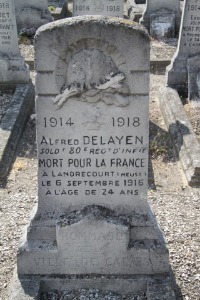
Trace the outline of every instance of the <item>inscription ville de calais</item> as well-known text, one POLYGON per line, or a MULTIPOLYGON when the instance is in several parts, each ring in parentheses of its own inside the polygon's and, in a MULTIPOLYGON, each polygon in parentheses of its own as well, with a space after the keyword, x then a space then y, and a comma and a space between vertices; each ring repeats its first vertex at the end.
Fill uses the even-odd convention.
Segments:
POLYGON ((54 196, 63 198, 67 196, 80 196, 105 197, 126 196, 137 197, 146 185, 147 177, 148 155, 148 134, 143 131, 146 125, 143 119, 141 112, 132 113, 130 108, 115 108, 115 116, 108 112, 111 108, 102 103, 97 105, 85 104, 79 102, 83 107, 77 110, 77 115, 71 114, 66 110, 64 114, 61 109, 54 114, 44 115, 40 120, 40 124, 41 132, 38 140, 40 185, 43 196, 48 197, 54 196), (91 107, 92 111, 84 109, 84 104, 87 108, 91 107))

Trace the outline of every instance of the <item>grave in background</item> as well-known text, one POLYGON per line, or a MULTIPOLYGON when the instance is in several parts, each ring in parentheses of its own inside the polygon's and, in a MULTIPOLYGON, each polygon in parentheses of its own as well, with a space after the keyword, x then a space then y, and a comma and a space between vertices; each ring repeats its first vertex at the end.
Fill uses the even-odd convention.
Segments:
POLYGON ((48 5, 52 5, 56 7, 60 7, 60 8, 64 6, 62 5, 65 5, 67 1, 65 0, 48 0, 48 5))
POLYGON ((93 15, 113 16, 123 18, 124 2, 123 0, 103 0, 99 1, 87 0, 74 0, 73 3, 73 16, 93 15))
POLYGON ((16 22, 14 5, 12 0, 5 0, 1 2, 1 9, 0 16, 1 14, 0 23, 0 67, 0 84, 6 84, 29 83, 29 70, 22 57, 19 50, 18 41, 16 22))
POLYGON ((7 174, 8 174, 16 148, 19 139, 31 108, 33 107, 34 99, 34 89, 30 81, 29 69, 20 53, 19 49, 15 14, 14 3, 12 0, 3 0, 0 4, 0 79, 0 89, 2 93, 6 89, 12 90, 10 101, 7 105, 5 111, 0 120, 0 183, 5 182, 7 174))
POLYGON ((28 29, 32 28, 36 29, 43 25, 52 21, 53 21, 53 19, 48 9, 48 0, 15 0, 15 5, 16 15, 17 27, 19 31, 23 28, 27 28, 28 29))
POLYGON ((17 278, 14 288, 17 292, 10 299, 21 299, 25 292, 27 299, 40 296, 40 292, 56 289, 65 290, 91 287, 127 293, 146 292, 148 300, 163 297, 169 300, 175 299, 170 283, 168 253, 162 233, 158 226, 147 201, 148 177, 148 152, 149 134, 148 130, 149 82, 149 54, 150 48, 148 35, 142 26, 123 19, 87 16, 63 20, 41 27, 36 34, 36 86, 37 96, 36 107, 37 115, 38 173, 38 206, 36 214, 32 220, 18 253, 18 273, 21 283, 17 278), (75 277, 70 275, 80 275, 75 277))
POLYGON ((146 6, 146 10, 145 10, 141 19, 140 18, 140 23, 146 27, 150 33, 150 35, 157 38, 166 37, 174 37, 176 32, 177 33, 178 33, 180 25, 181 12, 180 9, 180 0, 171 0, 167 1, 157 0, 147 0, 146 6))
POLYGON ((184 6, 181 25, 178 45, 177 50, 173 58, 171 64, 167 68, 167 82, 168 86, 176 89, 182 94, 186 95, 188 89, 189 95, 189 99, 196 101, 197 104, 199 96, 199 78, 200 70, 199 61, 200 49, 199 51, 200 43, 200 5, 194 0, 186 0, 184 6))

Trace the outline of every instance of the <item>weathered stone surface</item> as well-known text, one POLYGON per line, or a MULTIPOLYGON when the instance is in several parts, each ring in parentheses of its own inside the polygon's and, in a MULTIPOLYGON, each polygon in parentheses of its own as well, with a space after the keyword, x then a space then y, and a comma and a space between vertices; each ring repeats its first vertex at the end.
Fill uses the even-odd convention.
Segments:
POLYGON ((51 10, 51 14, 54 20, 54 21, 65 18, 67 15, 68 5, 68 1, 66 0, 48 0, 48 5, 50 6, 54 6, 54 10, 51 10))
MULTIPOLYGON (((139 296, 135 294, 143 295, 147 294, 147 299, 144 295, 144 299, 151 300, 159 299, 166 300, 175 300, 174 295, 172 291, 170 291, 171 287, 170 281, 167 276, 162 276, 153 279, 149 276, 135 276, 131 278, 122 278, 114 276, 89 276, 80 278, 73 276, 58 278, 54 276, 24 276, 18 279, 15 272, 14 280, 11 283, 11 291, 9 299, 12 300, 40 300, 43 293, 58 291, 58 293, 62 291, 67 293, 69 295, 71 290, 73 295, 81 296, 83 297, 87 291, 91 293, 96 289, 95 295, 101 297, 101 293, 109 294, 111 298, 113 293, 117 293, 117 298, 122 299, 125 297, 129 299, 139 296)), ((53 296, 54 293, 50 294, 53 296)))
POLYGON ((168 252, 165 246, 161 241, 149 239, 143 240, 137 238, 130 241, 130 222, 128 218, 115 216, 113 212, 101 207, 91 206, 83 209, 82 211, 61 216, 56 225, 56 241, 44 240, 30 240, 21 247, 20 252, 20 260, 18 260, 18 272, 21 274, 71 274, 134 274, 163 274, 168 273, 169 269, 168 260, 168 252))
POLYGON ((73 16, 90 15, 99 15, 108 16, 123 17, 123 13, 124 1, 120 0, 102 0, 98 1, 88 0, 74 0, 73 3, 73 16))
POLYGON ((170 37, 174 37, 175 35, 175 13, 172 11, 170 11, 165 9, 161 9, 155 12, 150 15, 150 35, 153 37, 157 38, 170 37))
POLYGON ((167 85, 173 88, 175 88, 182 93, 185 94, 187 93, 187 83, 188 79, 187 62, 187 57, 195 55, 199 53, 200 37, 199 16, 199 11, 200 7, 196 0, 186 0, 184 3, 184 7, 182 15, 182 19, 179 37, 178 47, 176 52, 170 64, 167 68, 167 85))
POLYGON ((130 19, 134 21, 139 22, 139 20, 142 16, 143 12, 145 8, 145 5, 143 4, 136 4, 135 0, 127 0, 125 3, 125 9, 127 13, 126 13, 130 19))
MULTIPOLYGON (((146 9, 143 14, 142 18, 140 19, 140 23, 143 24, 150 32, 151 26, 151 15, 156 13, 154 12, 158 12, 162 18, 162 13, 164 9, 164 18, 166 14, 166 11, 169 11, 171 16, 171 14, 175 14, 175 20, 171 19, 176 22, 170 25, 174 27, 175 27, 175 32, 178 33, 180 25, 181 12, 180 7, 180 0, 175 0, 177 1, 171 0, 166 1, 158 0, 147 0, 146 5, 146 9)), ((163 23, 163 20, 160 20, 161 23, 163 23)), ((171 20, 170 16, 169 17, 171 20)))
POLYGON ((189 185, 193 186, 200 186, 200 153, 199 144, 196 136, 193 130, 190 122, 183 107, 181 100, 177 92, 171 88, 161 87, 159 91, 159 98, 161 110, 167 126, 169 131, 173 137, 174 143, 177 153, 179 157, 189 185))
POLYGON ((41 285, 40 278, 39 276, 23 278, 19 279, 16 268, 15 268, 12 280, 10 284, 9 295, 9 300, 40 300, 40 289, 41 285))
POLYGON ((36 102, 38 157, 39 161, 38 180, 38 210, 28 230, 28 240, 24 240, 18 254, 18 273, 22 275, 58 275, 83 274, 100 274, 109 275, 113 274, 130 275, 166 275, 169 271, 168 253, 165 242, 147 203, 148 143, 149 45, 149 38, 143 27, 125 19, 87 16, 67 19, 46 25, 39 29, 36 36, 36 68, 37 72, 36 83, 37 98, 36 102))
POLYGON ((36 29, 43 25, 52 21, 53 21, 53 19, 48 9, 48 0, 15 0, 15 4, 16 18, 18 30, 22 29, 23 28, 34 28, 36 29))
POLYGON ((0 84, 11 83, 9 84, 26 83, 29 81, 29 71, 28 67, 25 63, 23 58, 21 57, 18 45, 17 30, 16 26, 15 11, 13 1, 9 0, 5 0, 1 3, 0 32, 0 84))
POLYGON ((166 300, 170 299, 172 300, 176 300, 176 298, 174 292, 171 288, 171 283, 169 278, 165 278, 164 280, 162 279, 153 280, 147 283, 147 299, 150 300, 166 300))

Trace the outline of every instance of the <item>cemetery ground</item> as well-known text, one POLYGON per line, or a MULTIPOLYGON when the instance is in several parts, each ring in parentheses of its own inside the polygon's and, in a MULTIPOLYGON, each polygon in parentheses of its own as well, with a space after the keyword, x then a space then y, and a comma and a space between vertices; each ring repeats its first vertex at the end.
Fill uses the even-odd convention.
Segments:
MULTIPOLYGON (((149 200, 152 206, 158 222, 163 231, 167 241, 170 255, 170 262, 174 279, 177 299, 200 300, 200 226, 199 222, 200 204, 200 189, 188 186, 178 158, 173 148, 173 143, 167 131, 162 117, 160 111, 157 95, 159 87, 164 83, 164 75, 151 74, 150 111, 150 154, 151 168, 149 195, 149 200)), ((1 264, 0 273, 0 300, 8 300, 8 286, 11 279, 16 260, 16 256, 19 240, 25 226, 30 220, 32 209, 37 203, 37 164, 35 134, 35 127, 34 110, 27 123, 18 147, 14 163, 6 184, 0 187, 0 260, 1 264)), ((162 43, 154 42, 154 49, 162 59, 170 59, 172 52, 169 56, 170 51, 174 51, 173 47, 166 47, 166 52, 162 51, 162 43)), ((10 102, 6 97, 5 102, 10 102)), ((25 53, 27 48, 23 47, 25 53)), ((188 113, 192 113, 191 108, 188 113)))

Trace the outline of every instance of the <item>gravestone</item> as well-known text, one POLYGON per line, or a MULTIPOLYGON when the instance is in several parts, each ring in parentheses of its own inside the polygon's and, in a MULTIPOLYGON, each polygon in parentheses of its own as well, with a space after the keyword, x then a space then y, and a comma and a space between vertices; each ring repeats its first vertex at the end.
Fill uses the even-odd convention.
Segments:
POLYGON ((29 70, 22 57, 19 50, 17 32, 15 13, 14 4, 12 0, 5 0, 0 2, 0 84, 6 84, 27 83, 29 80, 29 70))
MULTIPOLYGON (((169 274, 168 252, 161 232, 147 202, 149 125, 148 115, 149 99, 149 57, 150 47, 148 35, 143 27, 128 20, 113 18, 87 16, 67 19, 43 26, 38 30, 35 43, 36 56, 36 99, 38 159, 38 204, 37 211, 28 229, 27 235, 18 252, 18 274, 27 280, 33 276, 47 285, 46 276, 53 275, 62 290, 68 275, 81 275, 83 280, 87 279, 88 273, 91 281, 90 286, 97 286, 98 276, 107 275, 105 281, 109 282, 109 276, 116 274, 116 278, 121 275, 135 276, 131 286, 132 292, 141 290, 146 291, 148 283, 155 278, 164 280, 169 274)), ((118 288, 117 280, 113 280, 113 290, 118 288)), ((147 299, 156 299, 158 291, 151 296, 147 299)), ((175 299, 169 287, 170 295, 167 299, 175 299)), ((124 285, 128 283, 125 278, 124 285)), ((45 288, 41 285, 41 290, 45 288)))
POLYGON ((98 1, 88 0, 74 0, 73 3, 73 16, 92 15, 99 15, 108 16, 123 17, 123 13, 124 1, 120 0, 102 0, 98 1))
POLYGON ((158 0, 147 0, 146 5, 146 9, 143 14, 142 18, 140 19, 140 23, 144 25, 148 30, 152 36, 157 37, 172 37, 179 31, 181 14, 180 7, 180 0, 170 0, 166 1, 158 0))
POLYGON ((187 93, 187 81, 191 87, 189 90, 189 98, 192 94, 191 88, 194 91, 195 95, 197 95, 198 85, 198 73, 199 75, 198 67, 198 63, 196 63, 199 59, 191 56, 199 55, 200 51, 199 49, 200 45, 200 4, 195 0, 185 0, 184 7, 182 15, 181 27, 180 32, 177 50, 170 64, 167 68, 167 84, 171 87, 177 89, 180 93, 185 94, 187 93), (189 69, 189 74, 193 73, 193 75, 188 77, 188 71, 189 69), (193 72, 192 70, 193 68, 197 69, 193 72), (189 65, 187 62, 189 57, 189 65))
POLYGON ((53 21, 53 19, 48 9, 48 0, 14 0, 15 2, 16 15, 17 27, 19 31, 23 28, 27 28, 28 29, 32 28, 36 29, 43 25, 52 21, 53 21))

